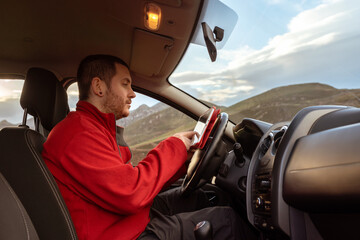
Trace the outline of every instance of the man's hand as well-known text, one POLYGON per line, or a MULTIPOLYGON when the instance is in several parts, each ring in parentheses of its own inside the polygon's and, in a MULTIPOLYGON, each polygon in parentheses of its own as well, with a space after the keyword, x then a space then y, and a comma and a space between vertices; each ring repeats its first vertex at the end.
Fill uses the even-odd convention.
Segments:
POLYGON ((187 132, 182 132, 174 134, 173 136, 178 138, 184 142, 182 143, 184 143, 187 150, 189 150, 191 146, 192 139, 196 133, 198 136, 198 133, 194 131, 189 131, 187 132))

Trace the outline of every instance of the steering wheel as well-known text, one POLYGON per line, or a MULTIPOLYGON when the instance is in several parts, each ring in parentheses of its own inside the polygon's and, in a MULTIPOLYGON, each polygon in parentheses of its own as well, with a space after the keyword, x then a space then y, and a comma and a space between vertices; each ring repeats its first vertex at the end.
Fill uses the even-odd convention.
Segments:
POLYGON ((205 184, 216 172, 220 165, 224 159, 222 157, 218 158, 214 158, 214 156, 217 151, 219 147, 225 148, 224 144, 221 140, 226 128, 228 121, 228 113, 221 113, 218 117, 207 141, 203 149, 197 149, 194 153, 192 157, 187 170, 187 174, 184 179, 181 188, 182 195, 187 195, 193 191, 197 188, 205 184))

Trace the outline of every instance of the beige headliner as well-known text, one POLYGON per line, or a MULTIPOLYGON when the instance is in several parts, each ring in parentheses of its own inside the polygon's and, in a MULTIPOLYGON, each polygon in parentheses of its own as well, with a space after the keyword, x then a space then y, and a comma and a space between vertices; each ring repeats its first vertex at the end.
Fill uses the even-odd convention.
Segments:
POLYGON ((151 91, 172 101, 199 116, 207 107, 170 85, 167 79, 179 62, 188 45, 201 8, 201 0, 155 0, 151 1, 141 0, 73 0, 54 1, 2 0, 0 11, 0 78, 6 76, 25 76, 27 69, 31 67, 41 67, 51 70, 61 79, 76 76, 76 70, 79 63, 85 56, 92 54, 109 54, 119 56, 129 64, 135 86, 151 91), (152 33, 144 28, 144 7, 147 2, 155 2, 162 10, 162 22, 159 30, 152 33))
MULTIPOLYGON (((82 0, 75 1, 71 0, 59 1, 35 1, 22 0, 18 1, 2 0, 0 15, 1 32, 0 39, 0 73, 8 73, 25 74, 27 68, 34 66, 40 66, 49 68, 64 77, 75 77, 76 68, 80 60, 90 54, 102 53, 115 55, 130 63, 133 50, 142 47, 133 45, 134 32, 138 29, 144 29, 144 6, 147 1, 139 0, 98 0, 94 1, 82 0)), ((161 27, 146 43, 149 50, 157 41, 156 36, 164 36, 173 39, 174 43, 159 74, 151 78, 155 80, 169 75, 177 64, 189 41, 198 12, 200 4, 200 0, 182 0, 180 8, 157 3, 162 8, 162 22, 161 27)), ((142 52, 145 56, 148 52, 142 52)), ((144 67, 147 62, 143 62, 144 67)))

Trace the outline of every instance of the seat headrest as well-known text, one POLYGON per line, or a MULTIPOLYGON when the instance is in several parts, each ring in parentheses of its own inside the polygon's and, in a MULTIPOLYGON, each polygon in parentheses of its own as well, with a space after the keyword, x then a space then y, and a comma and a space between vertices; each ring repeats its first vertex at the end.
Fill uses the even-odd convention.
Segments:
POLYGON ((21 94, 20 103, 23 109, 27 108, 28 114, 38 118, 43 127, 49 131, 59 122, 64 119, 69 111, 67 94, 65 90, 54 73, 42 68, 30 68, 27 73, 21 94))

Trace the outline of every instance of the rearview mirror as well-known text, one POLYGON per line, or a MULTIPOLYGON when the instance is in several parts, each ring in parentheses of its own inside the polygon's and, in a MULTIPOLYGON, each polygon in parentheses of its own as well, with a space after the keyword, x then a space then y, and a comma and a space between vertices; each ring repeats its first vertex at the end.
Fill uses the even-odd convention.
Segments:
POLYGON ((212 62, 213 62, 216 60, 217 54, 216 42, 218 42, 222 40, 224 35, 224 30, 216 26, 214 29, 214 31, 212 31, 208 24, 206 22, 202 22, 201 24, 203 32, 203 36, 205 41, 208 52, 212 62))

